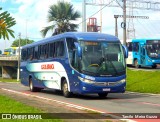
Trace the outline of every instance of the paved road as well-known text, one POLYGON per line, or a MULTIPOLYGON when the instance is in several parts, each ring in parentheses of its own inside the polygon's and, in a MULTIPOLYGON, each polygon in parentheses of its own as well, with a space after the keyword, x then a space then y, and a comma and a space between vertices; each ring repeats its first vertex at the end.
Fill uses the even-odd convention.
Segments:
POLYGON ((160 95, 139 94, 135 93, 131 93, 127 92, 123 94, 119 94, 115 93, 113 94, 109 94, 107 98, 105 99, 101 99, 96 95, 74 95, 73 98, 64 98, 63 95, 52 90, 44 90, 41 92, 39 92, 33 93, 29 91, 29 88, 24 86, 19 83, 8 83, 0 82, 0 89, 4 89, 3 88, 12 90, 20 92, 34 95, 47 98, 65 102, 74 104, 89 108, 90 108, 108 113, 160 113, 160 95))

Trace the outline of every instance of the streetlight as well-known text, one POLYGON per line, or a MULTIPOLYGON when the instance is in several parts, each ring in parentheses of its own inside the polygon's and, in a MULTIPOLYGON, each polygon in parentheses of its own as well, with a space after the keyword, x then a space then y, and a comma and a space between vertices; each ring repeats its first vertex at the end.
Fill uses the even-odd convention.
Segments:
POLYGON ((26 46, 27 44, 27 26, 28 20, 26 18, 26 46))
POLYGON ((20 77, 20 52, 21 54, 20 47, 21 35, 21 33, 19 33, 19 39, 18 43, 19 41, 18 48, 18 53, 19 51, 18 56, 18 63, 17 76, 17 81, 19 81, 20 77))

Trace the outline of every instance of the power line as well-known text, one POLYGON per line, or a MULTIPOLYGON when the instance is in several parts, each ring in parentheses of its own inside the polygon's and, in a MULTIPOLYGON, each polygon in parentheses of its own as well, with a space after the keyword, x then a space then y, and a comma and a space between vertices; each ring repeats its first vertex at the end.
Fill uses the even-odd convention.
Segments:
MULTIPOLYGON (((140 22, 137 18, 137 22, 142 26, 144 26, 140 29, 144 29, 145 27, 145 31, 142 32, 144 32, 148 31, 149 34, 145 34, 148 36, 148 35, 152 35, 158 32, 160 30, 157 29, 157 25, 153 24, 151 24, 151 22, 144 20, 146 21, 140 22), (145 23, 146 23, 147 22, 146 26, 147 25, 146 27, 144 24, 145 23), (157 31, 156 32, 156 30, 157 30, 157 31)), ((142 13, 141 11, 137 11, 137 14, 139 14, 139 12, 142 13)), ((143 11, 143 13, 144 13, 144 12, 143 11)), ((150 18, 151 18, 151 17, 150 16, 150 18)), ((158 20, 157 19, 157 21, 158 21, 158 20)))
MULTIPOLYGON (((28 38, 33 39, 39 39, 39 40, 43 38, 37 37, 35 37, 27 36, 27 40, 28 38)), ((21 38, 22 36, 25 40, 26 36, 27 35, 22 35, 21 33, 21 38)), ((18 35, 18 33, 14 34, 17 35, 18 35)), ((17 37, 18 39, 18 36, 17 37)))
POLYGON ((79 25, 83 23, 84 22, 86 22, 86 20, 92 17, 98 13, 106 7, 110 5, 114 0, 112 0, 112 1, 100 9, 89 17, 84 20, 77 25, 79 25))

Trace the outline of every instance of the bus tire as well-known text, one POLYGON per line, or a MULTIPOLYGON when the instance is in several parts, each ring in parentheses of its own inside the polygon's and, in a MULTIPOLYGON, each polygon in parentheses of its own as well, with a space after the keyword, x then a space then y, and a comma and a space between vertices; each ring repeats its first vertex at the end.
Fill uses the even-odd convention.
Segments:
POLYGON ((29 81, 29 87, 31 92, 37 92, 41 91, 41 88, 34 87, 33 84, 32 78, 30 78, 29 81))
POLYGON ((100 98, 104 98, 109 94, 107 93, 98 93, 98 94, 100 98))
POLYGON ((153 65, 152 67, 153 69, 157 68, 157 65, 153 65))
POLYGON ((135 68, 139 68, 142 67, 138 64, 138 60, 136 60, 138 59, 134 60, 134 64, 135 68))
POLYGON ((66 80, 64 80, 62 84, 62 89, 64 97, 68 98, 71 97, 71 92, 68 91, 68 85, 66 80))

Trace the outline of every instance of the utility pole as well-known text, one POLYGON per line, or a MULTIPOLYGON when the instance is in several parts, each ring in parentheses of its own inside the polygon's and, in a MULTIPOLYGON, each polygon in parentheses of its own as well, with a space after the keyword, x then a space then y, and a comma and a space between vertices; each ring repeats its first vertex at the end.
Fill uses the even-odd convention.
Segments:
POLYGON ((20 49, 20 45, 21 37, 21 33, 19 33, 18 37, 19 35, 19 45, 18 43, 19 48, 18 59, 18 63, 17 76, 17 81, 19 81, 20 77, 20 51, 21 53, 20 49))
POLYGON ((126 0, 123 0, 123 44, 126 45, 126 0))
POLYGON ((118 37, 118 27, 117 22, 118 16, 116 15, 114 15, 115 21, 115 36, 118 37))
POLYGON ((82 32, 86 32, 86 4, 85 6, 86 0, 83 0, 82 7, 82 32))
POLYGON ((100 12, 100 33, 102 33, 102 0, 100 0, 100 5, 101 3, 100 7, 101 11, 100 12))
POLYGON ((26 18, 26 46, 27 44, 27 24, 28 20, 26 18))

